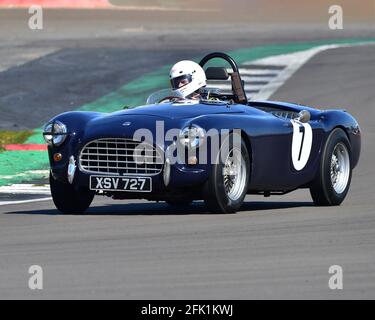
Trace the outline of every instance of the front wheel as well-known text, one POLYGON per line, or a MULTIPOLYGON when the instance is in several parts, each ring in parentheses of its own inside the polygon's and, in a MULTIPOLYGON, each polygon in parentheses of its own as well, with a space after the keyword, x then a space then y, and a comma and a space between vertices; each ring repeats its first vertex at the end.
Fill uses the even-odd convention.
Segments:
POLYGON ((92 202, 96 192, 83 188, 79 188, 77 189, 73 186, 69 184, 63 183, 59 181, 54 179, 50 173, 50 187, 53 201, 57 209, 61 212, 65 214, 82 214, 88 209, 92 202))
POLYGON ((241 137, 237 136, 235 139, 233 134, 228 137, 223 144, 219 153, 217 163, 212 165, 212 170, 209 178, 205 186, 205 203, 209 210, 214 213, 233 213, 239 210, 242 205, 247 192, 247 189, 250 171, 250 161, 248 151, 246 145, 241 137), (233 144, 233 139, 235 142, 237 137, 238 144, 233 144), (229 143, 229 147, 225 145, 229 143))
POLYGON ((322 154, 320 169, 318 174, 310 189, 311 196, 315 204, 321 206, 331 206, 340 205, 347 195, 350 185, 352 173, 351 156, 351 147, 348 137, 342 129, 336 128, 338 129, 333 130, 328 138, 322 154))

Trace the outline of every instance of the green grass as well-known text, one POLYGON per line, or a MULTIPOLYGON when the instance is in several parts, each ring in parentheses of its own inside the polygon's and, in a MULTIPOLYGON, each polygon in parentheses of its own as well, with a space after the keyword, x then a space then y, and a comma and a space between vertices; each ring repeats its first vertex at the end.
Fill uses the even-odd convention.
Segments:
POLYGON ((43 177, 48 177, 48 167, 49 169, 48 153, 44 151, 5 151, 0 153, 0 186, 7 185, 14 183, 20 183, 24 181, 30 181, 34 179, 39 179, 43 177), (47 170, 47 174, 41 172, 41 170, 47 170))
POLYGON ((0 131, 0 152, 4 150, 3 146, 7 144, 21 144, 25 142, 33 133, 33 131, 32 130, 28 130, 26 131, 0 131))

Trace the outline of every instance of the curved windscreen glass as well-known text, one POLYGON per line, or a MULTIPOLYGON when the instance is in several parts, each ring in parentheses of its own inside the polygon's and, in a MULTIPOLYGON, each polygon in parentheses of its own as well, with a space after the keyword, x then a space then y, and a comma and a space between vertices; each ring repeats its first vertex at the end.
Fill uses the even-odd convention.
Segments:
POLYGON ((176 98, 183 98, 183 96, 177 92, 176 92, 171 89, 162 89, 150 95, 147 99, 146 104, 155 104, 164 102, 163 100, 167 100, 165 102, 169 102, 169 100, 175 97, 176 98))

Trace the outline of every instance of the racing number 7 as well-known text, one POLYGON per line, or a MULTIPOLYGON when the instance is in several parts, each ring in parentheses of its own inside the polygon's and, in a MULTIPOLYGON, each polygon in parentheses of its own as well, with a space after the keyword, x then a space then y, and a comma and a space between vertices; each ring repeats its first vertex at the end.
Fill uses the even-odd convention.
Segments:
POLYGON ((292 159, 293 167, 298 171, 302 170, 306 165, 308 161, 310 155, 312 144, 312 140, 313 136, 312 133, 312 129, 309 123, 302 123, 296 120, 291 120, 293 127, 292 148, 292 159))
POLYGON ((299 130, 302 134, 302 138, 300 150, 298 158, 298 161, 302 160, 301 159, 302 152, 305 136, 305 127, 303 126, 301 126, 300 125, 299 130))

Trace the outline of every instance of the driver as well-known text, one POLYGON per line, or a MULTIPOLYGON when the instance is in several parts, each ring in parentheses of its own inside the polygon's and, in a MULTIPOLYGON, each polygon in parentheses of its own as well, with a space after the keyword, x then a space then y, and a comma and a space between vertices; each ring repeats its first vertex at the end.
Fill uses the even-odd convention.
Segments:
POLYGON ((202 67, 198 64, 192 61, 184 60, 177 63, 171 68, 169 76, 173 92, 178 96, 188 99, 198 100, 202 97, 198 90, 206 86, 207 81, 205 73, 202 67))

